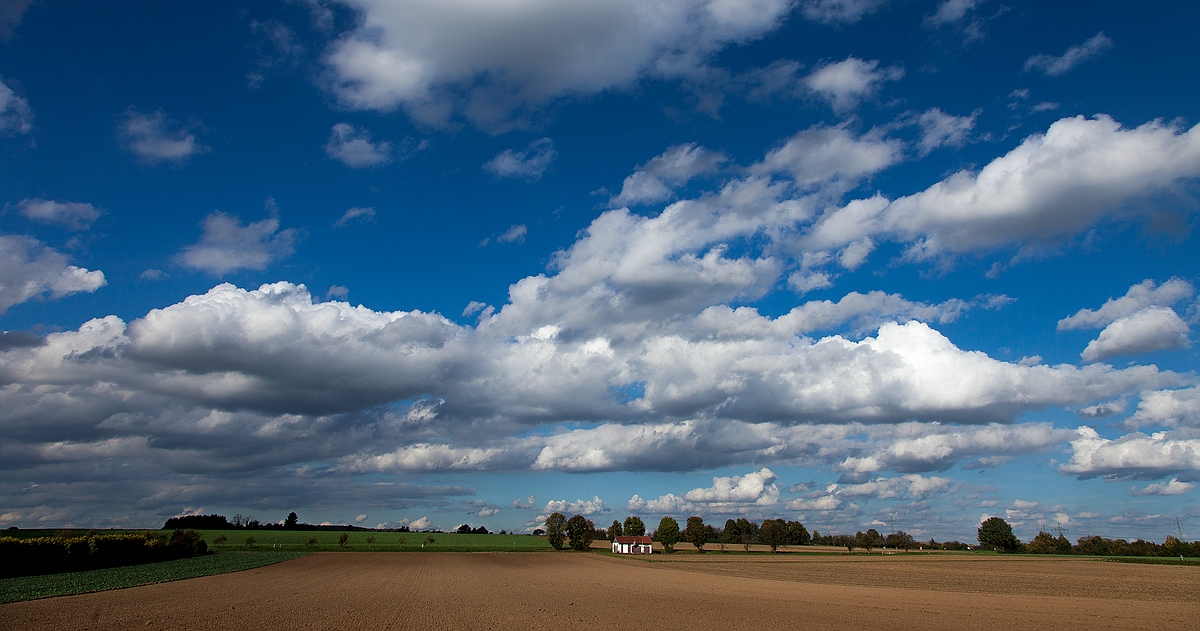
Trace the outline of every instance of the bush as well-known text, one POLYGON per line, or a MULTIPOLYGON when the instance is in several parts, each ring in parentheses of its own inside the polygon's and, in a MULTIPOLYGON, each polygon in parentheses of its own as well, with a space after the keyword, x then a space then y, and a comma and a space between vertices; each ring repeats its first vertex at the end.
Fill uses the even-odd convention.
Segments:
POLYGON ((574 550, 579 551, 583 551, 589 549, 594 536, 594 523, 590 520, 580 515, 576 515, 567 521, 564 531, 568 538, 570 547, 574 550))
POLYGON ((24 539, 0 537, 0 577, 25 576, 133 565, 191 557, 207 553, 207 545, 195 530, 177 530, 169 539, 153 533, 93 535, 77 537, 44 537, 24 539))
POLYGON ((562 513, 556 512, 547 517, 545 522, 547 537, 550 544, 557 550, 562 550, 564 543, 564 531, 566 524, 566 517, 562 513))

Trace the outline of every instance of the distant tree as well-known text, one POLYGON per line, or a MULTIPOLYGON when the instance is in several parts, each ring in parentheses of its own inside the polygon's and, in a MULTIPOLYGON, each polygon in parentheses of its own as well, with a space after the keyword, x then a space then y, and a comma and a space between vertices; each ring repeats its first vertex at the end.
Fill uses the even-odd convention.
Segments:
POLYGON ((1056 554, 1058 551, 1058 547, 1054 537, 1048 532, 1044 531, 1040 531, 1028 545, 1028 552, 1035 554, 1056 554))
POLYGON ((890 534, 884 539, 883 545, 890 548, 909 550, 917 545, 912 536, 902 531, 890 534))
POLYGON ((339 537, 338 542, 339 546, 346 547, 348 543, 349 537, 348 533, 343 532, 339 537))
POLYGON ((543 536, 546 534, 545 530, 540 528, 537 528, 533 530, 531 534, 535 536, 543 536))
POLYGON ((489 530, 485 526, 481 525, 471 530, 471 534, 491 534, 489 530))
POLYGON ((590 520, 578 514, 568 520, 564 529, 564 533, 568 536, 570 546, 573 550, 582 551, 589 549, 594 536, 594 523, 590 520))
POLYGON ((430 536, 427 536, 422 545, 423 548, 425 545, 433 545, 436 541, 435 537, 432 535, 428 535, 430 536))
POLYGON ((662 544, 665 551, 669 553, 673 553, 675 544, 678 543, 680 536, 680 531, 678 523, 673 517, 665 516, 660 521, 657 531, 657 535, 658 541, 662 544))
POLYGON ((846 547, 848 552, 852 553, 854 548, 857 544, 856 537, 849 535, 835 535, 832 537, 833 545, 842 546, 846 547))
POLYGON ((399 537, 398 538, 398 544, 402 546, 406 543, 406 537, 402 536, 401 536, 399 537))
POLYGON ((215 547, 219 548, 223 547, 228 540, 227 536, 225 534, 221 534, 214 538, 213 543, 215 547))
POLYGON ((721 538, 722 541, 728 543, 740 543, 740 532, 736 521, 732 519, 728 519, 725 523, 721 538))
POLYGON ((376 537, 374 536, 368 536, 365 541, 368 543, 370 550, 375 540, 376 542, 376 537))
POLYGON ((810 535, 804 525, 798 521, 787 521, 788 533, 788 545, 808 545, 811 540, 810 535))
POLYGON ((1075 551, 1080 554, 1102 556, 1112 554, 1111 542, 1099 536, 1085 536, 1078 539, 1075 551))
POLYGON ((706 527, 701 517, 697 516, 687 517, 686 526, 682 534, 683 539, 696 547, 698 553, 704 553, 704 546, 709 539, 710 533, 706 527))
POLYGON ((872 528, 865 533, 861 532, 857 532, 855 536, 855 541, 858 547, 865 548, 869 554, 872 549, 880 544, 882 538, 876 530, 872 528))
POLYGON ((762 542, 770 546, 772 553, 776 553, 779 546, 786 544, 788 532, 787 526, 785 521, 781 519, 769 519, 763 521, 760 530, 760 538, 762 542))
POLYGON ((162 530, 187 529, 210 530, 225 530, 233 528, 233 525, 229 522, 225 516, 214 514, 209 515, 186 515, 173 517, 168 519, 163 526, 162 530))
POLYGON ((1011 527, 1004 519, 997 517, 992 517, 981 523, 977 531, 977 539, 983 547, 1002 552, 1016 552, 1020 547, 1020 543, 1013 533, 1011 527))
POLYGON ((629 516, 624 520, 623 529, 624 536, 644 536, 646 533, 646 528, 642 520, 637 516, 629 516))
POLYGON ((294 511, 289 513, 284 522, 283 527, 285 529, 293 529, 297 528, 298 524, 298 515, 294 511))
POLYGON ((310 548, 316 548, 318 545, 318 540, 316 536, 311 536, 305 544, 310 548))
POLYGON ((557 550, 562 550, 564 542, 564 530, 567 519, 562 513, 555 512, 548 517, 545 522, 547 538, 550 544, 557 550))
POLYGON ((470 525, 464 523, 457 528, 456 532, 460 534, 470 534, 472 529, 470 525))
POLYGON ((252 536, 248 537, 247 537, 245 541, 248 548, 253 548, 253 547, 256 542, 255 538, 252 536))
POLYGON ((615 540, 616 537, 623 536, 622 524, 618 521, 614 520, 608 530, 608 538, 610 541, 615 540))
POLYGON ((1059 554, 1070 554, 1073 552, 1073 548, 1070 542, 1061 532, 1055 540, 1056 548, 1056 552, 1059 554))

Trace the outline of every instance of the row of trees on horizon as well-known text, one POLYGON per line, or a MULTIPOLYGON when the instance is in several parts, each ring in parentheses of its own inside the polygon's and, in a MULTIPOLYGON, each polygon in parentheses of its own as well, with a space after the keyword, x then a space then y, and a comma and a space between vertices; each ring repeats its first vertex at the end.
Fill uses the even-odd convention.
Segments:
MULTIPOLYGON (((774 553, 782 546, 815 545, 846 547, 848 552, 860 547, 869 553, 876 548, 898 549, 953 550, 986 549, 1004 553, 1073 554, 1100 556, 1165 556, 1200 557, 1200 541, 1189 543, 1168 535, 1162 544, 1141 540, 1109 539, 1093 535, 1081 536, 1074 545, 1060 532, 1057 537, 1043 530, 1027 544, 1015 537, 1009 524, 1003 518, 993 517, 982 522, 977 532, 978 546, 960 542, 918 541, 902 530, 883 536, 874 528, 849 534, 822 534, 815 530, 810 534, 802 522, 768 518, 759 524, 744 518, 728 519, 722 529, 706 523, 698 515, 687 518, 683 530, 673 517, 664 516, 650 536, 669 553, 681 542, 691 544, 702 554, 707 543, 741 545, 748 553, 754 544, 768 545, 774 553)), ((596 539, 614 540, 617 536, 645 536, 648 530, 640 517, 631 515, 623 521, 614 520, 608 529, 597 529, 592 521, 578 514, 570 518, 556 511, 546 519, 544 532, 540 529, 534 534, 544 534, 555 549, 587 550, 596 539)))

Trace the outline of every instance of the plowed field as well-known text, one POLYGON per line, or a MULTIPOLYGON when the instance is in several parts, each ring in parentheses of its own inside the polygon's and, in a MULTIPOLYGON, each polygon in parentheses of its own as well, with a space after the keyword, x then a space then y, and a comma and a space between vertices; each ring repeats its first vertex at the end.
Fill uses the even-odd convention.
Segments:
POLYGON ((253 570, 128 589, 0 605, 0 629, 280 629, 557 629, 888 629, 1195 629, 1200 616, 1200 568, 1079 561, 983 557, 875 558, 851 557, 780 558, 695 555, 638 560, 565 553, 324 553, 253 570))

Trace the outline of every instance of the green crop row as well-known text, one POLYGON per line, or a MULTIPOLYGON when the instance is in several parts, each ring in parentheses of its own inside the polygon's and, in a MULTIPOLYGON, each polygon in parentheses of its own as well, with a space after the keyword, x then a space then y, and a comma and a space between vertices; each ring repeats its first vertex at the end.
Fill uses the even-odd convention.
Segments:
POLYGON ((137 586, 244 570, 297 558, 304 553, 276 551, 228 552, 171 561, 86 571, 0 579, 0 603, 3 603, 137 586))

